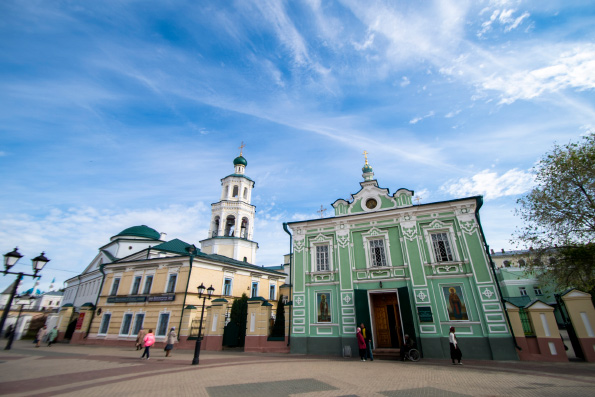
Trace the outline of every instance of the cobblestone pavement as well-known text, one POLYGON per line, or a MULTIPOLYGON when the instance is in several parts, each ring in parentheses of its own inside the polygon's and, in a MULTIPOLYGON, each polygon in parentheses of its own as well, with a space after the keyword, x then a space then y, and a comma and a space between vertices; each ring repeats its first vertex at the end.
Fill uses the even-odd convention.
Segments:
POLYGON ((57 344, 50 347, 35 348, 30 342, 18 341, 10 351, 0 350, 0 394, 6 396, 107 396, 186 396, 235 397, 256 396, 454 396, 595 396, 595 364, 578 362, 554 363, 467 361, 461 366, 453 365, 447 360, 422 359, 419 363, 379 360, 362 362, 357 359, 278 354, 255 354, 239 352, 201 352, 199 366, 191 365, 193 352, 188 350, 174 350, 172 357, 165 358, 163 350, 153 349, 150 360, 140 360, 141 352, 131 348, 57 344))

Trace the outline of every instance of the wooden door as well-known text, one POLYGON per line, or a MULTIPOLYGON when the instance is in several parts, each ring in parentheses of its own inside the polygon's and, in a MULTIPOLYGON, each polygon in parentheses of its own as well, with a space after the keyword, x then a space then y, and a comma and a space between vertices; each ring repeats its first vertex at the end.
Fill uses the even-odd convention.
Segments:
POLYGON ((398 348, 401 344, 400 340, 401 330, 400 320, 397 297, 395 293, 387 293, 385 294, 372 294, 372 300, 374 317, 375 331, 375 348, 398 348))

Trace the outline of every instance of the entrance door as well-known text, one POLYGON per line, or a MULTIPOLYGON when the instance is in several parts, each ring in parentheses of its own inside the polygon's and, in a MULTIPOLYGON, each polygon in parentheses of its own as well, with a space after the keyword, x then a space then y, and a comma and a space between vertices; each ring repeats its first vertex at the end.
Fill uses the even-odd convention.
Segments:
POLYGON ((376 333, 375 348, 399 348, 401 345, 401 336, 402 334, 400 320, 397 295, 394 293, 371 294, 371 299, 373 307, 375 329, 376 333))

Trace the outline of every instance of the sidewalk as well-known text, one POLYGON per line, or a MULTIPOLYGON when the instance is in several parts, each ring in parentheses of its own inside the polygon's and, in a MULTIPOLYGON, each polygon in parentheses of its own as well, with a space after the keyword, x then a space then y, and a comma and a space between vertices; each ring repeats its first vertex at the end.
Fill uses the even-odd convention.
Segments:
POLYGON ((461 366, 452 366, 449 361, 423 359, 418 363, 381 360, 362 362, 357 359, 279 354, 263 354, 236 352, 201 352, 199 366, 191 365, 193 350, 174 350, 172 357, 165 359, 163 350, 153 349, 150 360, 140 360, 141 352, 131 348, 58 344, 48 347, 35 348, 29 341, 18 341, 10 351, 0 351, 0 394, 11 396, 103 396, 107 395, 124 396, 231 396, 235 397, 252 396, 443 396, 558 396, 562 395, 583 396, 595 396, 595 365, 586 363, 541 363, 519 362, 467 361, 461 366))

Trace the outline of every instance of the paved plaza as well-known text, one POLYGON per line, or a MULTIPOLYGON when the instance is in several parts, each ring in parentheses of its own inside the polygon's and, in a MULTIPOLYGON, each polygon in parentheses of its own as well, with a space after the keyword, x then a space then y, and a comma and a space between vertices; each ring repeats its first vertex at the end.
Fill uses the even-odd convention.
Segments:
POLYGON ((140 360, 141 353, 133 348, 117 347, 83 346, 63 344, 37 348, 27 341, 18 341, 11 351, 0 351, 0 394, 4 396, 165 396, 267 396, 449 396, 595 396, 595 365, 581 362, 551 363, 467 361, 461 366, 451 365, 449 361, 424 359, 417 363, 379 360, 363 362, 356 358, 344 358, 273 354, 255 354, 231 351, 217 352, 201 352, 199 366, 191 366, 193 351, 176 349, 172 357, 165 359, 163 350, 153 349, 151 360, 140 360))

